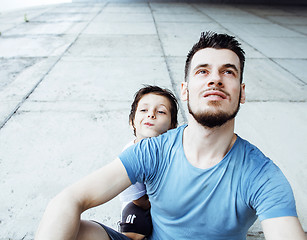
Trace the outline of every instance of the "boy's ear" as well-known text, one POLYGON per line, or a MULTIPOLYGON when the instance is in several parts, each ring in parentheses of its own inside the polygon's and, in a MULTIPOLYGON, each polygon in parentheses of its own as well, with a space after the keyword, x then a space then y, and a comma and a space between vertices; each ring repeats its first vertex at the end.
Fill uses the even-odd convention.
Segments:
POLYGON ((188 97, 188 83, 186 82, 182 82, 181 85, 181 100, 183 101, 187 101, 188 97))
POLYGON ((129 125, 132 130, 134 130, 134 128, 133 124, 131 120, 129 120, 129 125))
POLYGON ((245 85, 243 82, 241 85, 241 94, 240 103, 243 104, 244 104, 246 99, 245 89, 245 85))

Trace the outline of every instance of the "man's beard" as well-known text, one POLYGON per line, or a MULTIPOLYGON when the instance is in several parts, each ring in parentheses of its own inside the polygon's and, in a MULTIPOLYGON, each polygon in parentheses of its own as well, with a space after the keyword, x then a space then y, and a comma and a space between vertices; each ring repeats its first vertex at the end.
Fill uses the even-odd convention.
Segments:
MULTIPOLYGON (((232 120, 236 116, 238 112, 240 107, 241 92, 240 90, 240 94, 238 104, 236 109, 232 112, 228 113, 220 110, 216 112, 213 113, 208 111, 209 112, 203 111, 205 112, 193 112, 189 103, 189 99, 187 104, 189 113, 193 116, 196 121, 203 126, 209 128, 219 127, 221 126, 230 120, 232 120)), ((209 104, 211 105, 218 105, 220 104, 214 101, 209 104)))

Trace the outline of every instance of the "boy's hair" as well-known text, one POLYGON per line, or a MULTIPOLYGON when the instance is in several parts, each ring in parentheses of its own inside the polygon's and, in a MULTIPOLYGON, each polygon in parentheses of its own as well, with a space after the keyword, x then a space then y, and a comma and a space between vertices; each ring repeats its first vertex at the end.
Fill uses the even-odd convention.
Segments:
POLYGON ((244 50, 239 46, 241 45, 235 38, 235 37, 227 35, 228 34, 220 34, 209 31, 207 32, 202 32, 199 40, 192 48, 189 52, 187 56, 185 68, 185 79, 186 83, 188 80, 188 76, 190 68, 191 61, 193 57, 196 52, 202 49, 208 48, 223 49, 228 49, 234 52, 238 57, 240 61, 241 74, 240 75, 240 81, 242 84, 243 78, 243 72, 245 60, 245 54, 244 50))
POLYGON ((177 100, 173 93, 169 90, 167 89, 163 89, 157 86, 147 85, 145 85, 145 86, 137 91, 134 96, 134 99, 131 105, 131 108, 129 116, 129 123, 133 126, 134 130, 134 135, 136 135, 136 132, 134 126, 134 119, 138 104, 142 97, 147 94, 154 94, 165 97, 169 100, 170 104, 171 122, 171 129, 176 128, 178 121, 177 123, 178 104, 177 100))

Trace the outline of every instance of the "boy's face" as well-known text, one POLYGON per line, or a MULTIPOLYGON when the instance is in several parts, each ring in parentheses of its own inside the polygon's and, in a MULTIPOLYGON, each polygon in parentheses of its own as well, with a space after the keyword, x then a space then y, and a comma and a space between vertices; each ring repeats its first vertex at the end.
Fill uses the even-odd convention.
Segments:
POLYGON ((165 132, 171 128, 171 106, 169 101, 166 97, 150 93, 143 96, 140 100, 137 107, 134 120, 134 126, 136 134, 137 142, 144 138, 157 136, 165 132))

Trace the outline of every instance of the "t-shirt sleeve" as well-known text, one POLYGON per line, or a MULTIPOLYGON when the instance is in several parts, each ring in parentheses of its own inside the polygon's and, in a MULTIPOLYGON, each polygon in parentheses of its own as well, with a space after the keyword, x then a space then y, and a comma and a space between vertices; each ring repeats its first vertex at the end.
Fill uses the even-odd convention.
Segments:
POLYGON ((146 188, 144 184, 140 183, 137 182, 126 189, 121 193, 119 195, 120 201, 125 202, 130 202, 138 199, 146 194, 146 188))
MULTIPOLYGON (((125 202, 130 202, 138 199, 146 194, 146 186, 142 183, 136 182, 138 183, 133 184, 129 187, 119 194, 119 197, 120 201, 125 202)), ((124 151, 129 148, 129 147, 134 145, 134 141, 130 141, 123 149, 123 151, 124 151)))
POLYGON ((159 158, 159 138, 147 138, 132 146, 127 149, 120 154, 119 157, 123 164, 126 170, 132 184, 134 184, 137 182, 144 183, 152 178, 152 176, 157 166, 157 161, 159 158))
POLYGON ((287 216, 297 216, 296 208, 295 203, 294 196, 290 185, 286 178, 280 169, 269 159, 263 156, 260 157, 264 159, 263 163, 258 165, 249 172, 249 178, 248 182, 249 186, 247 192, 250 206, 255 210, 258 217, 260 221, 266 219, 287 216))

